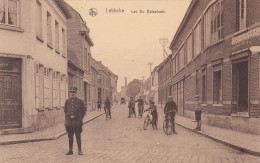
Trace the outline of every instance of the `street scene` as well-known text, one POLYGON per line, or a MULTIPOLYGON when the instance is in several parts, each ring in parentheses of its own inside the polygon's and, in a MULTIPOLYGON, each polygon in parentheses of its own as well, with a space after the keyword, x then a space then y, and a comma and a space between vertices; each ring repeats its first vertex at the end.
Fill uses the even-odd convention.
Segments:
MULTIPOLYGON (((113 107, 112 112, 113 119, 109 120, 106 120, 104 115, 88 123, 83 126, 82 141, 84 155, 79 157, 77 154, 70 156, 65 156, 64 154, 67 150, 67 135, 55 140, 46 141, 40 142, 28 143, 0 146, 1 151, 0 158, 0 162, 112 162, 193 162, 245 162, 256 163, 260 161, 260 157, 252 156, 218 143, 189 131, 181 127, 177 126, 176 130, 179 134, 171 135, 165 135, 162 129, 163 113, 159 111, 159 121, 157 130, 150 128, 143 130, 143 122, 144 118, 127 118, 128 114, 128 110, 126 105, 122 105, 113 107)), ((74 148, 76 148, 76 144, 74 144, 74 148)))
POLYGON ((140 163, 145 162, 198 162, 249 163, 260 162, 260 16, 260 0, 130 0, 0 0, 0 162, 126 162, 140 163))

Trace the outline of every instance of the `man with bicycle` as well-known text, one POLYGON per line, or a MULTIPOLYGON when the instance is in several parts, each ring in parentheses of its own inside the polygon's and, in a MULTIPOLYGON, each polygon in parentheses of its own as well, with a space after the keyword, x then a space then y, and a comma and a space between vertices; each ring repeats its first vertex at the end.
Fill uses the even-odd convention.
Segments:
POLYGON ((173 100, 173 97, 171 96, 168 97, 168 102, 166 103, 164 109, 165 117, 166 119, 169 115, 170 116, 172 124, 172 129, 173 133, 177 134, 176 133, 175 128, 175 115, 178 110, 178 108, 176 104, 173 100))
POLYGON ((144 102, 141 96, 140 96, 138 100, 134 101, 137 102, 138 102, 138 112, 139 116, 142 116, 143 111, 144 107, 144 102))
POLYGON ((157 129, 158 116, 157 107, 153 101, 152 101, 149 108, 144 110, 144 112, 150 110, 151 112, 152 117, 152 121, 153 127, 157 129))
POLYGON ((135 116, 136 119, 135 108, 135 100, 134 102, 133 97, 130 97, 130 100, 128 104, 129 111, 129 115, 128 118, 132 117, 131 116, 131 110, 132 110, 135 116))

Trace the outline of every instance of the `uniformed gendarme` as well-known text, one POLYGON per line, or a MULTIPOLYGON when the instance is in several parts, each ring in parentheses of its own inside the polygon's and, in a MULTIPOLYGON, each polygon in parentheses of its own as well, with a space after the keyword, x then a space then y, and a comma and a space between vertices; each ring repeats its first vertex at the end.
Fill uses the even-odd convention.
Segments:
POLYGON ((84 103, 83 100, 79 99, 77 96, 77 89, 76 87, 72 87, 69 91, 71 95, 71 97, 70 98, 66 100, 64 109, 65 115, 65 122, 66 130, 68 134, 69 142, 69 151, 65 154, 68 155, 72 155, 73 153, 73 138, 75 132, 78 148, 78 153, 79 155, 83 155, 81 145, 81 136, 83 121, 82 121, 86 113, 86 108, 84 103))

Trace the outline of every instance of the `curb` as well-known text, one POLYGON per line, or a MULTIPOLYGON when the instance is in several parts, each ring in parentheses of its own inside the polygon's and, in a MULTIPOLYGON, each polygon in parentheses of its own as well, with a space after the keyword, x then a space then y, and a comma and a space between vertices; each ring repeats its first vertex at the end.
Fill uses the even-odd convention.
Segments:
MULTIPOLYGON (((0 142, 0 145, 8 145, 15 144, 24 143, 35 142, 44 141, 51 140, 55 140, 67 134, 67 132, 65 131, 63 132, 62 132, 52 137, 41 138, 29 139, 18 140, 10 141, 6 141, 0 142)), ((84 122, 83 121, 83 125, 103 115, 104 114, 106 113, 102 113, 98 115, 84 122)))
POLYGON ((195 133, 203 136, 213 140, 214 141, 215 141, 224 145, 228 146, 232 148, 240 151, 247 154, 256 156, 260 157, 260 152, 249 150, 251 149, 246 149, 246 148, 235 145, 220 139, 216 138, 212 136, 210 136, 202 132, 193 130, 194 129, 189 128, 184 126, 179 123, 174 122, 176 123, 174 124, 178 124, 177 125, 182 127, 195 133))

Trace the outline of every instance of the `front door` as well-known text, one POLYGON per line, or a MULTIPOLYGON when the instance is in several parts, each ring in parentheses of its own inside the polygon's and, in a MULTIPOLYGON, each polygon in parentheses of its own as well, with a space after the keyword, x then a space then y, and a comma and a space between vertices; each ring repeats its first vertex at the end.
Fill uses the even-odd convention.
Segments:
POLYGON ((21 127, 22 125, 22 107, 21 98, 22 94, 21 89, 21 60, 17 59, 5 58, 0 57, 0 129, 4 129, 21 127))

